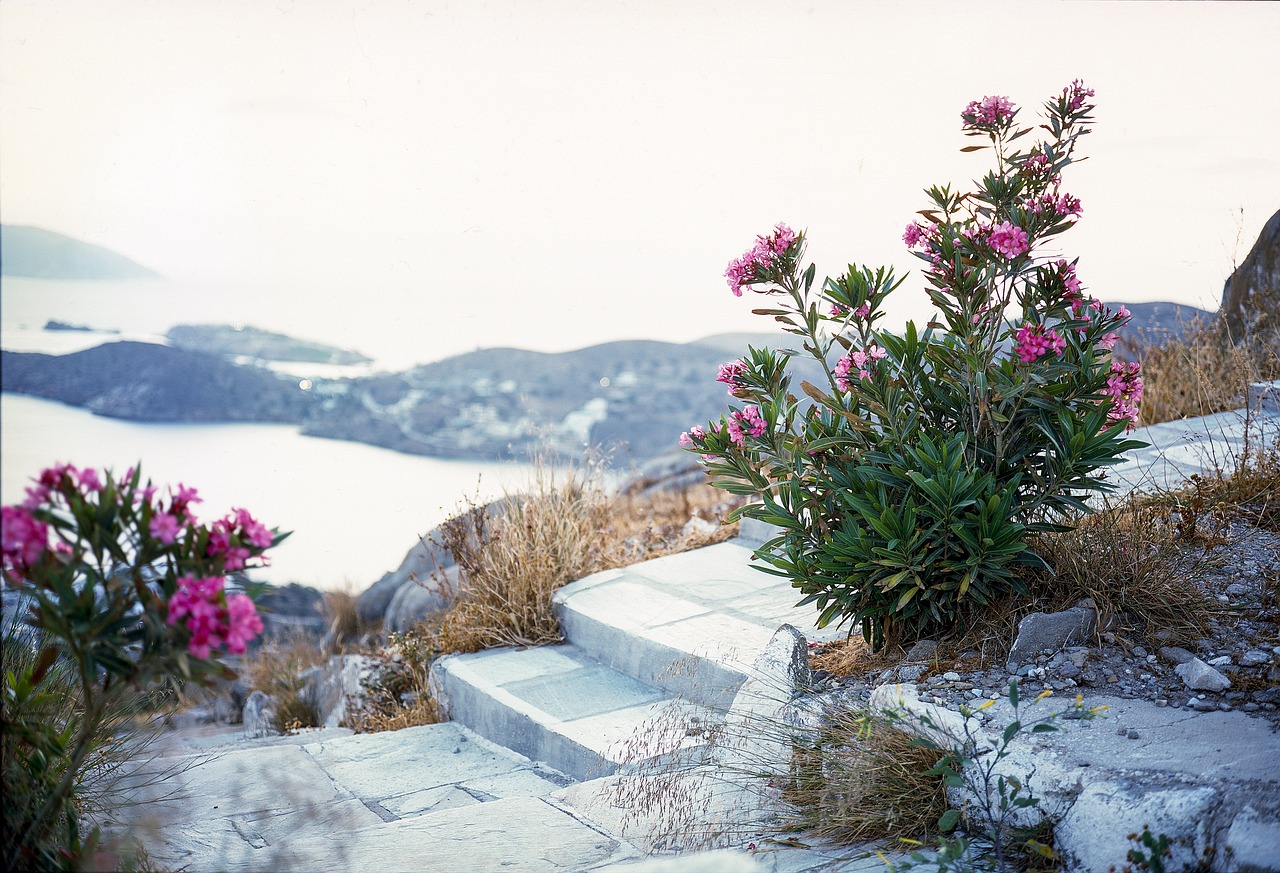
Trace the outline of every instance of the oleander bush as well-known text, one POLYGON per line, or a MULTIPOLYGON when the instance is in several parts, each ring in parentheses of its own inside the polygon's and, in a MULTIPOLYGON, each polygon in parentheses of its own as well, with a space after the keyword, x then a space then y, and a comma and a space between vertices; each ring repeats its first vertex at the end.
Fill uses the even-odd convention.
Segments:
POLYGON ((1004 96, 973 101, 962 113, 963 130, 995 165, 968 193, 937 186, 925 192, 930 204, 907 228, 903 239, 921 261, 936 317, 923 327, 909 322, 901 335, 877 328, 884 302, 902 283, 892 269, 850 266, 845 274, 816 284, 816 266, 804 264, 805 235, 780 224, 725 271, 733 293, 751 290, 766 298, 756 313, 775 320, 797 339, 798 349, 754 349, 719 371, 736 403, 720 420, 682 435, 682 445, 703 457, 715 484, 735 494, 763 496, 737 512, 782 528, 758 553, 773 574, 788 578, 819 613, 819 626, 849 621, 878 649, 889 641, 945 633, 1011 592, 1026 596, 1019 569, 1045 563, 1028 544, 1032 534, 1064 528, 1090 509, 1087 497, 1111 489, 1099 472, 1138 444, 1123 437, 1136 418, 1143 389, 1138 365, 1114 360, 1110 352, 1129 313, 1109 310, 1086 294, 1076 265, 1054 251, 1082 213, 1080 202, 1061 183, 1092 120, 1092 91, 1076 80, 1046 104, 1039 129, 1020 125, 1018 109, 1004 96), (825 375, 824 385, 793 384, 789 367, 800 356, 816 360, 825 375))

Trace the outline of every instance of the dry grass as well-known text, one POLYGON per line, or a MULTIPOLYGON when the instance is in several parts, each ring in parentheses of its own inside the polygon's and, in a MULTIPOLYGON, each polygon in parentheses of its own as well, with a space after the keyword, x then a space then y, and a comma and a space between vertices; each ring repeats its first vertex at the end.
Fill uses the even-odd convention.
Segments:
POLYGON ((329 623, 327 640, 333 652, 340 652, 349 646, 354 645, 369 628, 363 627, 358 615, 357 604, 358 595, 354 593, 349 582, 341 588, 326 591, 323 596, 324 610, 329 623))
POLYGON ((873 651, 868 643, 860 636, 851 635, 844 639, 825 644, 811 654, 809 661, 812 668, 816 670, 823 670, 835 676, 846 677, 885 669, 899 662, 903 653, 899 647, 884 646, 878 651, 873 651))
POLYGON ((827 723, 815 736, 811 745, 797 745, 783 796, 797 810, 790 827, 843 844, 856 844, 879 839, 922 839, 936 833, 938 820, 948 808, 945 785, 941 776, 928 774, 942 756, 938 751, 927 749, 881 716, 855 710, 839 710, 828 715, 827 723))
POLYGON ((1181 338, 1164 340, 1156 344, 1147 338, 1128 344, 1127 355, 1141 360, 1143 370, 1144 389, 1139 424, 1144 425, 1238 409, 1244 406, 1249 383, 1280 378, 1280 331, 1273 327, 1268 331, 1260 331, 1245 341, 1236 343, 1228 336, 1220 319, 1207 322, 1192 322, 1181 338))
POLYGON ((736 525, 724 526, 721 520, 738 504, 709 486, 698 486, 675 493, 661 492, 645 496, 610 496, 604 488, 601 465, 589 462, 562 475, 547 463, 539 463, 529 493, 507 496, 502 515, 491 515, 485 507, 473 504, 442 526, 442 541, 459 567, 459 585, 454 601, 434 630, 437 647, 444 652, 470 652, 499 646, 533 646, 558 643, 563 638, 551 606, 552 595, 563 585, 601 571, 722 541, 736 533, 736 525))
POLYGON ((1227 543, 1220 535, 1201 543, 1188 536, 1189 525, 1178 505, 1160 498, 1132 497, 1080 521, 1073 531, 1038 536, 1031 546, 1053 567, 1054 573, 1033 573, 1029 581, 1034 594, 1053 609, 1068 608, 1084 596, 1092 599, 1100 614, 1100 628, 1117 621, 1133 630, 1161 629, 1182 640, 1203 637, 1207 631, 1206 619, 1215 606, 1204 590, 1203 578, 1214 566, 1213 546, 1227 543))
POLYGON ((460 594, 441 621, 437 636, 439 649, 448 652, 470 652, 499 646, 534 646, 557 643, 563 638, 551 607, 551 597, 562 585, 608 566, 616 566, 615 543, 599 537, 609 523, 609 503, 603 491, 578 470, 562 480, 550 466, 539 465, 531 494, 507 497, 505 511, 500 517, 491 517, 485 507, 474 506, 442 526, 443 544, 455 559, 460 572, 460 594))
POLYGON ((303 694, 304 682, 299 678, 304 671, 325 662, 326 656, 313 640, 303 633, 295 633, 265 641, 242 660, 241 675, 250 687, 272 696, 276 701, 275 727, 282 732, 316 726, 316 716, 303 694))
POLYGON ((352 728, 358 734, 400 729, 441 722, 441 714, 429 691, 429 672, 431 663, 437 653, 432 638, 420 634, 408 633, 393 636, 389 647, 384 653, 389 663, 382 669, 379 683, 367 689, 368 697, 363 710, 348 717, 352 728))

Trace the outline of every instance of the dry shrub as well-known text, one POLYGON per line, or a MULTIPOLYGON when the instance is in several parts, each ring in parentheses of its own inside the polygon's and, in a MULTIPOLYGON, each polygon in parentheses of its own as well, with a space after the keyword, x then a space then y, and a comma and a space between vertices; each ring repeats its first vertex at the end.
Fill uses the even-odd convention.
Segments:
POLYGON ((798 811, 791 825, 818 837, 846 844, 856 844, 878 839, 923 838, 936 833, 938 820, 947 809, 946 787, 941 776, 929 773, 943 755, 923 746, 884 717, 862 711, 842 709, 828 714, 827 723, 817 734, 811 746, 797 746, 783 795, 798 811))
POLYGON ((348 646, 356 643, 364 632, 369 629, 362 626, 357 609, 358 596, 353 592, 348 581, 342 588, 326 591, 323 596, 323 605, 328 624, 327 643, 334 652, 341 652, 348 646))
POLYGON ((325 662, 326 656, 311 638, 301 631, 266 640, 242 661, 241 675, 250 687, 272 696, 276 701, 275 727, 282 731, 317 726, 315 713, 303 694, 305 683, 300 677, 304 671, 325 662))
POLYGON ((441 651, 468 652, 499 646, 536 646, 561 642, 562 636, 551 606, 551 596, 565 584, 615 564, 609 550, 617 545, 601 539, 600 532, 608 527, 609 501, 597 481, 579 469, 562 478, 547 464, 538 464, 531 493, 508 497, 502 517, 490 517, 484 506, 474 506, 442 525, 443 544, 453 556, 459 569, 461 593, 441 621, 437 639, 441 651))
POLYGON ((1146 337, 1127 345, 1128 356, 1138 358, 1142 363, 1144 387, 1139 424, 1144 425, 1238 409, 1245 405, 1249 383, 1280 378, 1280 329, 1259 330, 1239 343, 1228 336, 1223 321, 1217 319, 1207 322, 1197 320, 1189 324, 1182 336, 1156 342, 1146 337))
POLYGON ((550 602, 553 594, 563 585, 601 571, 722 541, 736 533, 736 526, 723 524, 723 519, 738 503, 709 486, 696 486, 676 492, 660 492, 639 496, 610 496, 605 488, 603 463, 590 460, 562 475, 546 460, 536 463, 534 480, 527 494, 507 495, 502 515, 493 515, 476 502, 441 526, 441 544, 450 552, 458 568, 459 578, 454 602, 440 619, 435 643, 443 652, 470 652, 499 646, 533 646, 560 643, 562 636, 550 602))
POLYGON ((1136 620, 1139 630, 1165 630, 1180 640, 1204 637, 1213 603, 1205 591, 1203 578, 1213 567, 1212 545, 1223 543, 1221 539, 1199 546, 1186 536, 1188 528, 1176 504, 1162 497, 1133 496, 1081 520, 1072 531, 1039 535, 1031 544, 1053 569, 1052 573, 1040 571, 1028 574, 1033 596, 1055 609, 1067 608, 1083 597, 1091 598, 1099 611, 1103 627, 1113 618, 1136 620))

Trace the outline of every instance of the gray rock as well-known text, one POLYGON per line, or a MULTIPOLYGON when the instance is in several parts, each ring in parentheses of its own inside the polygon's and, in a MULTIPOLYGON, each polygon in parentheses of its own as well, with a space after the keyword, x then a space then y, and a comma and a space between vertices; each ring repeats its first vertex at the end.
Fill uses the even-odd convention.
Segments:
POLYGON ((1056 651, 1070 645, 1086 641, 1096 630, 1097 613, 1087 608, 1076 607, 1065 611, 1051 614, 1033 613, 1023 618, 1019 625, 1017 638, 1009 654, 1006 667, 1009 673, 1016 673, 1019 668, 1033 660, 1038 653, 1056 651))
POLYGON ((937 641, 927 639, 916 642, 907 653, 905 661, 910 662, 928 661, 933 658, 937 651, 938 645, 937 641))
POLYGON ((276 724, 276 703, 275 698, 260 690, 255 690, 245 703, 243 711, 243 735, 247 738, 258 738, 280 734, 276 724))
POLYGON ((364 655, 338 655, 329 659, 325 665, 307 671, 302 697, 312 710, 318 726, 330 728, 344 725, 348 715, 368 697, 364 686, 376 669, 376 662, 364 655))
POLYGON ((1239 660, 1240 666, 1247 667, 1256 667, 1265 665, 1270 663, 1272 659, 1270 655, 1264 651, 1254 650, 1243 653, 1239 660))
POLYGON ((1195 657, 1190 651, 1176 646, 1170 646, 1159 648, 1159 655, 1170 663, 1177 665, 1183 664, 1191 660, 1195 657))
POLYGON ((388 605, 384 618, 384 629, 390 633, 402 633, 409 630, 432 614, 448 607, 452 598, 452 594, 458 583, 460 570, 455 564, 436 576, 416 581, 409 581, 400 586, 388 605))
POLYGON ((1192 659, 1180 664, 1175 668, 1175 672, 1183 681, 1189 689, 1213 692, 1220 692, 1230 687, 1231 683, 1229 679, 1220 672, 1194 656, 1192 659))
POLYGON ((241 723, 243 709, 250 691, 249 687, 243 682, 237 679, 226 686, 214 701, 214 711, 217 722, 228 724, 236 724, 241 723))

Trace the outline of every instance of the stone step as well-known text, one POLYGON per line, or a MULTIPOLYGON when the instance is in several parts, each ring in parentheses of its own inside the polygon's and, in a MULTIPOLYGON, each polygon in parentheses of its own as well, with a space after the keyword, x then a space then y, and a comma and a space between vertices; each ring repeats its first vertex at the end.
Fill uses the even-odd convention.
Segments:
POLYGON ((795 606, 801 595, 785 580, 762 572, 752 560, 756 539, 742 539, 647 561, 625 568, 599 573, 563 587, 553 599, 567 641, 607 666, 641 682, 707 707, 727 709, 756 658, 782 623, 793 624, 812 641, 843 637, 847 631, 831 628, 819 631, 814 625, 815 609, 795 606))
POLYGON ((604 665, 572 644, 527 649, 499 649, 441 658, 432 666, 432 693, 454 721, 534 761, 543 762, 578 781, 610 775, 625 763, 679 750, 636 749, 632 741, 646 736, 645 726, 676 708, 694 718, 711 718, 676 701, 671 694, 604 665))

